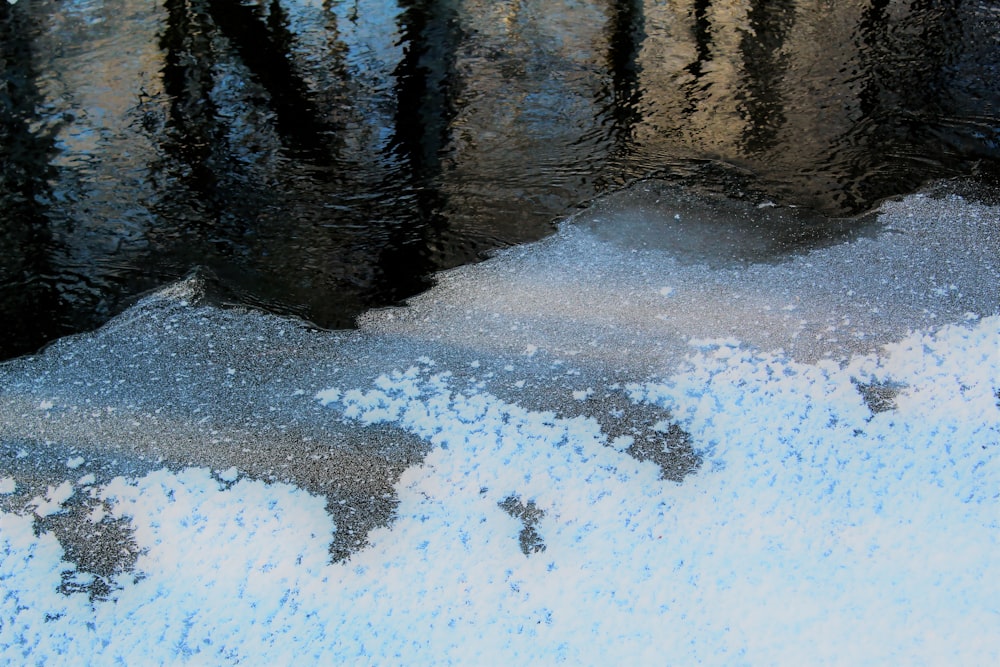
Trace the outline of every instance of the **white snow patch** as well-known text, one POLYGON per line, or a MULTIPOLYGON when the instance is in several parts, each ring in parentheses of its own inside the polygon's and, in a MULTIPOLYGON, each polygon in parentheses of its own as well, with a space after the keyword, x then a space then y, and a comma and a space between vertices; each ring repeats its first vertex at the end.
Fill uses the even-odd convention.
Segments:
POLYGON ((33 508, 36 515, 43 518, 62 511, 62 505, 74 495, 74 488, 70 481, 65 481, 56 487, 49 485, 44 499, 36 497, 28 504, 33 508))
POLYGON ((613 439, 610 444, 616 451, 622 452, 626 450, 634 444, 635 440, 633 436, 623 435, 624 436, 619 436, 613 439))
POLYGON ((336 387, 318 392, 315 396, 321 403, 323 406, 338 401, 341 397, 341 393, 336 387))

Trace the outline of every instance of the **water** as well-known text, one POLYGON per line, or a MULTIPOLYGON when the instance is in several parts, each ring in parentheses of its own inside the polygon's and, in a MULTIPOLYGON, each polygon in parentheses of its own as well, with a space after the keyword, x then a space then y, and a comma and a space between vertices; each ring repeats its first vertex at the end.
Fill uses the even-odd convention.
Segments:
POLYGON ((477 260, 492 249, 540 238, 580 202, 652 174, 694 188, 806 208, 831 217, 854 216, 886 197, 910 191, 928 180, 970 173, 991 178, 1000 157, 1000 7, 988 2, 713 2, 412 0, 242 3, 223 0, 0 1, 0 148, 4 160, 0 191, 0 301, 5 315, 0 347, 3 358, 29 352, 55 337, 98 326, 145 292, 197 270, 209 276, 222 300, 302 317, 324 327, 345 327, 369 307, 395 303, 428 287, 434 271, 477 260))

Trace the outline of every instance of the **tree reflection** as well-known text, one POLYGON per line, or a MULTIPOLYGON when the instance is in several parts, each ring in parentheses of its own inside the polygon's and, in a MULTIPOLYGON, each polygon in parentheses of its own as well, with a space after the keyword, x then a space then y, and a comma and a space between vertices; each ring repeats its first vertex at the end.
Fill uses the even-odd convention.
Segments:
MULTIPOLYGON (((929 177, 926 152, 942 153, 935 135, 941 129, 941 120, 949 115, 950 93, 954 73, 951 69, 962 48, 962 22, 959 12, 961 0, 915 0, 902 13, 893 15, 894 4, 888 0, 871 0, 862 13, 853 37, 857 47, 857 101, 861 116, 834 145, 839 146, 863 144, 867 150, 857 152, 848 180, 850 187, 843 197, 844 204, 853 209, 861 208, 888 192, 916 187, 929 177)), ((942 164, 939 175, 949 175, 942 164)))
POLYGON ((192 191, 200 195, 199 200, 208 205, 210 215, 219 216, 225 209, 226 201, 218 201, 219 189, 215 151, 225 131, 216 122, 219 112, 211 95, 214 84, 212 68, 214 58, 209 29, 205 29, 209 19, 202 4, 185 0, 164 0, 168 16, 161 44, 165 54, 162 76, 164 89, 169 99, 168 139, 163 144, 171 158, 184 167, 184 173, 172 173, 192 191))
POLYGON ((58 278, 51 259, 55 244, 49 227, 48 210, 52 196, 49 181, 55 172, 49 162, 55 143, 37 111, 41 101, 35 82, 32 41, 35 31, 22 5, 0 2, 0 248, 0 300, 7 314, 0 335, 0 358, 34 351, 41 342, 73 331, 66 323, 66 306, 59 294, 58 278))
POLYGON ((608 64, 611 82, 611 107, 609 113, 612 123, 612 129, 618 143, 631 138, 634 126, 642 119, 641 109, 642 89, 640 82, 641 63, 638 58, 646 35, 643 0, 613 0, 610 4, 608 31, 608 64))
POLYGON ((284 151, 293 158, 321 165, 331 164, 338 153, 341 129, 320 111, 311 96, 308 86, 290 60, 295 37, 289 32, 286 14, 277 0, 270 1, 266 15, 259 7, 234 0, 165 0, 168 17, 161 44, 166 56, 163 71, 164 88, 170 99, 170 123, 175 139, 170 150, 197 174, 188 180, 211 199, 219 172, 226 171, 230 158, 245 162, 252 161, 253 154, 265 149, 271 129, 278 133, 284 151), (234 94, 237 88, 247 88, 250 94, 234 94), (258 127, 236 127, 248 121, 258 127))
POLYGON ((702 76, 705 70, 705 65, 711 58, 712 31, 709 13, 712 4, 711 0, 694 0, 691 13, 693 20, 693 34, 696 58, 686 66, 687 71, 696 79, 702 76))
POLYGON ((328 165, 337 151, 338 128, 327 124, 326 119, 313 101, 308 86, 291 62, 290 54, 295 40, 288 28, 287 16, 278 0, 269 0, 266 18, 255 5, 248 5, 236 0, 207 0, 208 10, 220 32, 229 42, 256 82, 263 86, 267 95, 267 103, 275 114, 275 127, 297 158, 328 165))
MULTIPOLYGON (((315 224, 315 216, 350 178, 354 170, 339 159, 344 140, 342 119, 319 105, 294 60, 296 38, 289 29, 287 14, 277 0, 267 3, 267 9, 233 0, 165 0, 167 19, 161 41, 164 57, 162 76, 168 111, 165 128, 152 130, 163 149, 163 159, 151 169, 160 195, 155 209, 167 224, 150 233, 158 249, 161 270, 172 278, 199 264, 207 265, 228 282, 243 301, 269 306, 309 302, 301 296, 314 283, 302 263, 302 245, 332 248, 331 262, 351 244, 328 236, 329 228, 315 224)), ((329 67, 335 79, 346 76, 342 48, 337 48, 335 30, 331 30, 329 67)), ((354 294, 345 299, 343 320, 324 322, 335 325, 349 323, 360 308, 354 294)), ((320 320, 327 319, 305 307, 291 312, 320 320)), ((336 28, 331 15, 326 28, 336 28)))
POLYGON ((30 312, 50 338, 69 320, 76 330, 96 325, 134 295, 206 265, 231 287, 237 299, 329 326, 349 326, 358 313, 408 297, 428 286, 433 271, 474 260, 482 250, 538 238, 552 230, 550 221, 603 189, 650 173, 718 192, 766 195, 842 215, 866 208, 879 198, 911 189, 930 177, 961 173, 975 160, 997 164, 996 8, 957 0, 859 0, 845 4, 796 0, 607 0, 596 4, 534 0, 321 0, 163 0, 161 12, 133 0, 40 0, 12 5, 1 0, 0 144, 4 170, 0 190, 0 296, 16 316, 4 336, 31 336, 30 312), (77 117, 52 136, 50 118, 77 117))
POLYGON ((778 140, 778 133, 785 121, 784 104, 782 97, 788 58, 784 51, 785 42, 794 24, 796 8, 794 0, 753 0, 748 13, 746 29, 742 31, 740 44, 744 65, 744 81, 738 97, 741 101, 743 116, 746 121, 743 132, 743 151, 748 154, 756 154, 773 148, 778 140))
POLYGON ((390 150, 404 160, 415 184, 428 185, 441 173, 441 160, 450 136, 450 123, 456 112, 454 101, 456 88, 461 85, 455 69, 456 51, 461 39, 458 16, 452 0, 400 0, 401 13, 398 20, 403 56, 394 71, 396 104, 393 135, 389 145, 390 150))
POLYGON ((711 0, 694 0, 692 8, 693 28, 692 32, 695 49, 695 58, 685 68, 692 78, 686 88, 687 106, 685 110, 685 115, 693 114, 702 101, 702 95, 706 87, 702 79, 707 70, 707 64, 712 60, 712 28, 709 12, 712 4, 711 0))
POLYGON ((441 189, 443 165, 451 135, 451 124, 456 114, 456 92, 461 82, 455 66, 461 35, 457 10, 452 0, 400 0, 401 13, 397 19, 403 55, 394 72, 395 109, 393 133, 387 147, 387 157, 390 162, 399 161, 389 188, 400 188, 406 193, 387 216, 390 220, 387 237, 378 260, 377 294, 391 304, 421 291, 431 284, 431 274, 439 268, 437 245, 441 243, 449 224, 444 212, 447 201, 441 189))
POLYGON ((439 263, 446 222, 441 184, 459 82, 454 62, 461 37, 454 3, 415 0, 401 3, 397 26, 402 55, 393 72, 394 109, 382 154, 360 155, 364 163, 356 166, 344 153, 351 133, 376 119, 348 119, 359 110, 346 98, 353 85, 344 62, 348 49, 339 41, 336 15, 329 4, 323 18, 326 72, 318 76, 327 85, 317 90, 308 83, 296 58, 298 37, 290 31, 288 16, 278 0, 270 0, 265 9, 233 0, 165 0, 168 17, 161 44, 165 54, 162 72, 169 113, 161 142, 164 158, 153 170, 161 192, 157 212, 170 224, 155 232, 166 272, 185 272, 191 264, 206 263, 222 278, 241 283, 250 303, 275 295, 270 306, 299 302, 296 313, 325 326, 346 326, 366 307, 396 302, 426 288, 439 263))

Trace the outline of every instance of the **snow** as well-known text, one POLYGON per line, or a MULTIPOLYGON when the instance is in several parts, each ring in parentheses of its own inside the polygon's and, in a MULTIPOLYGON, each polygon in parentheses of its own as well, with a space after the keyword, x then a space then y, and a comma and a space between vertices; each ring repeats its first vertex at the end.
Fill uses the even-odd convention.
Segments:
MULTIPOLYGON (((886 210, 918 215, 906 234, 881 234, 778 263, 735 269, 666 264, 672 287, 663 295, 663 273, 638 274, 606 297, 595 290, 616 270, 613 262, 584 266, 590 284, 557 277, 552 254, 621 258, 607 239, 580 255, 578 231, 442 277, 441 285, 389 319, 376 313, 357 334, 336 335, 307 373, 257 380, 260 397, 217 385, 185 387, 190 404, 171 394, 145 394, 138 380, 124 396, 81 393, 40 358, 7 368, 3 438, 41 427, 58 456, 30 471, 13 459, 0 475, 0 660, 13 664, 637 664, 996 664, 1000 657, 1000 344, 1000 315, 995 300, 990 241, 981 262, 965 263, 966 240, 951 230, 957 241, 932 263, 913 262, 909 283, 896 288, 883 272, 939 240, 925 199, 911 198, 886 210), (350 514, 389 488, 395 496, 390 520, 351 524, 350 514), (645 448, 652 441, 668 459, 687 441, 699 463, 677 477, 645 448), (131 421, 154 425, 169 423, 139 449, 81 449, 90 442, 142 441, 131 421), (387 442, 395 443, 360 461, 342 492, 323 485, 323 478, 387 442), (849 253, 886 258, 877 271, 834 273, 849 253), (709 322, 676 311, 661 320, 663 296, 687 305, 695 291, 709 322), (331 559, 331 543, 362 526, 368 535, 346 558, 331 559), (530 265, 546 276, 527 306, 515 271, 530 265), (385 477, 378 467, 409 438, 424 445, 385 477), (472 308, 476 303, 517 329, 506 341, 483 333, 494 321, 472 308), (261 413, 285 426, 255 434, 233 427, 261 413), (589 338, 636 324, 640 329, 595 352, 589 338), (80 558, 76 520, 103 560, 80 558), (940 295, 932 291, 948 256, 960 258, 940 295), (71 417, 37 413, 39 392, 71 417), (592 310, 566 296, 587 290, 592 310), (468 331, 444 325, 471 315, 468 331), (547 294, 542 286, 562 283, 569 291, 547 294), (715 296, 696 287, 710 275, 715 296), (790 313, 808 324, 788 327, 790 313), (488 301, 482 290, 502 284, 488 301)), ((223 323, 307 359, 308 340, 280 320, 197 309, 172 297, 132 312, 94 345, 131 333, 144 318, 172 317, 182 331, 209 317, 221 341, 223 323)), ((230 358, 206 358, 227 374, 262 378, 259 349, 233 338, 230 358)), ((997 210, 946 200, 939 209, 994 221, 967 231, 980 236, 996 228, 997 210)), ((51 351, 68 364, 85 338, 51 351)), ((180 373, 186 357, 166 348, 164 365, 180 373)), ((184 348, 208 383, 213 372, 193 348, 184 348)))
POLYGON ((43 518, 59 512, 63 511, 63 504, 73 496, 74 490, 72 483, 68 481, 65 481, 57 486, 49 486, 47 490, 44 498, 36 498, 29 504, 34 507, 34 512, 38 517, 43 518))

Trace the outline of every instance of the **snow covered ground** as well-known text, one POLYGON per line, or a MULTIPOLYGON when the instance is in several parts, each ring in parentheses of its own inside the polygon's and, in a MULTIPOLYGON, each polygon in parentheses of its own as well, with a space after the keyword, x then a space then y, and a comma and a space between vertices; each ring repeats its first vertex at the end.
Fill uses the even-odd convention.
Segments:
POLYGON ((0 365, 0 655, 10 664, 869 664, 988 665, 1000 661, 1000 328, 1000 209, 945 195, 916 195, 884 205, 876 218, 845 222, 834 237, 787 235, 781 219, 797 212, 703 198, 648 181, 583 211, 554 237, 442 275, 438 286, 406 307, 369 313, 355 332, 318 332, 290 320, 209 305, 196 278, 152 295, 97 332, 59 342, 40 355, 0 365))

